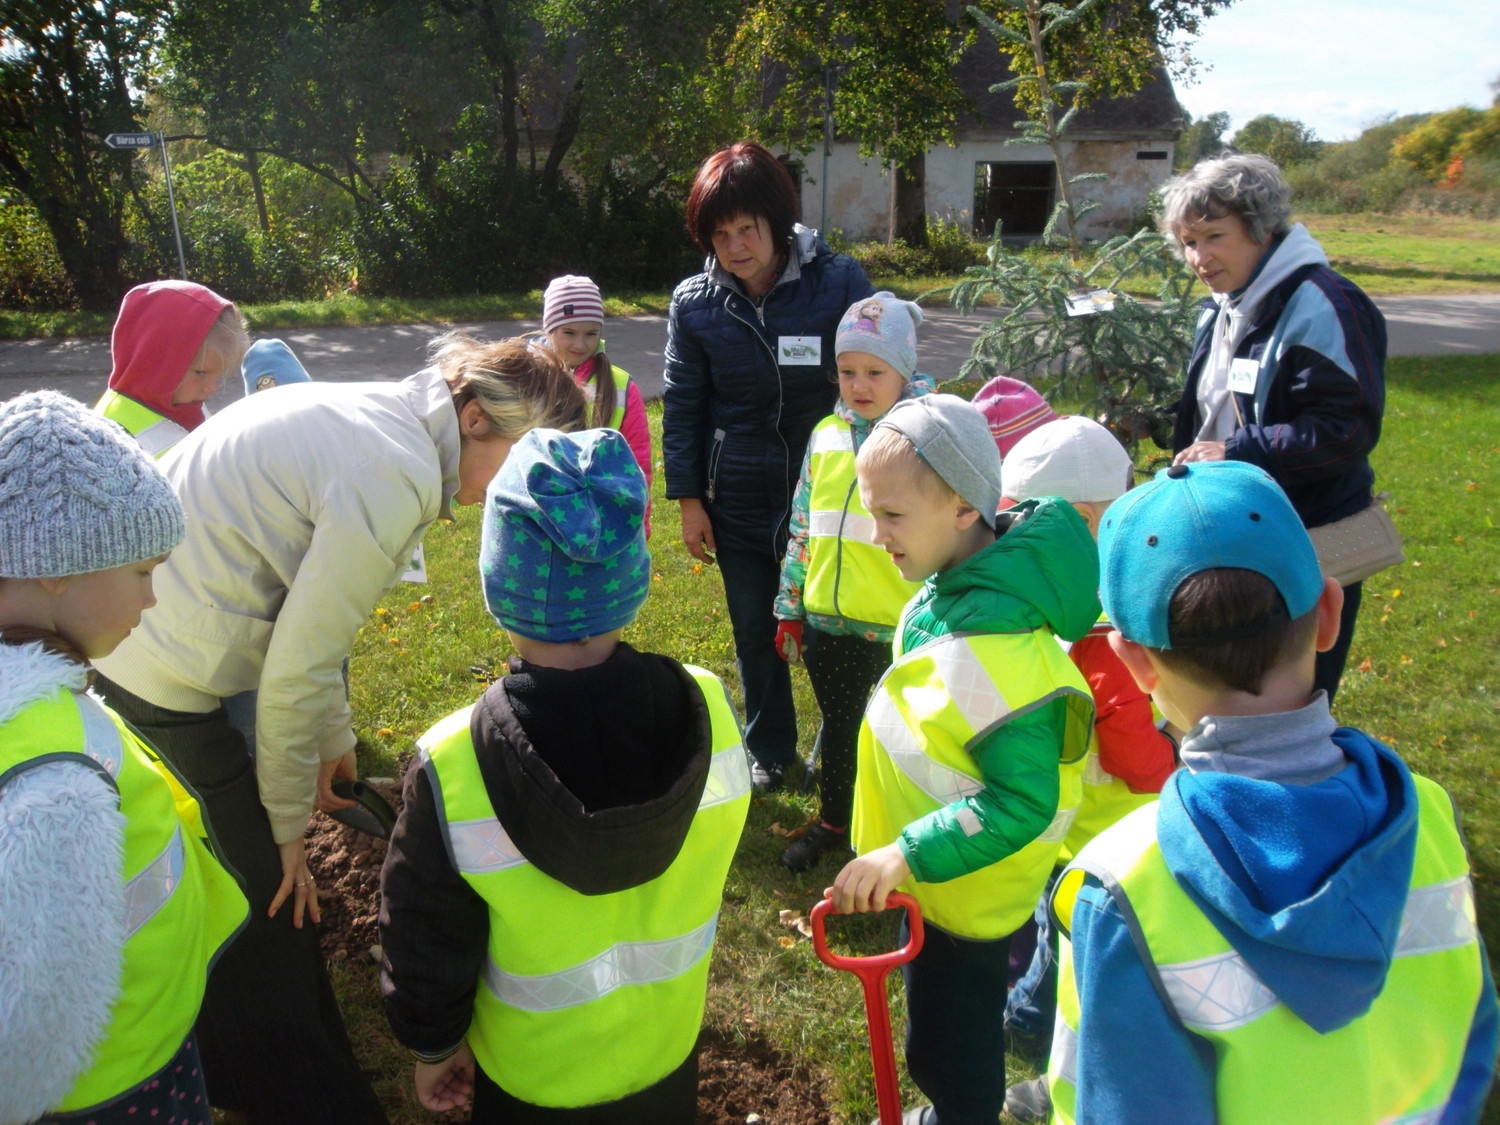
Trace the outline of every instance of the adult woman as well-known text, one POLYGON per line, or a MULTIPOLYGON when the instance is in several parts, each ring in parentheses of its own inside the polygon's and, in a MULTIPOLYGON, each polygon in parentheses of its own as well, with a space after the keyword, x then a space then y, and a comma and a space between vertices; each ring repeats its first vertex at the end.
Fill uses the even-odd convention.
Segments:
MULTIPOLYGON (((1213 293, 1200 318, 1173 436, 1175 462, 1240 459, 1263 467, 1281 486, 1309 529, 1354 515, 1371 505, 1374 473, 1367 457, 1378 441, 1383 411, 1386 333, 1383 315, 1356 285, 1329 268, 1326 255, 1302 224, 1290 224, 1290 189, 1276 165, 1265 156, 1241 154, 1205 161, 1163 187, 1162 229, 1176 250, 1213 293)), ((1356 583, 1346 587, 1339 642, 1318 658, 1316 685, 1334 697, 1349 649, 1363 589, 1356 583)))
POLYGON ((796 727, 788 667, 775 653, 775 601, 793 491, 812 427, 831 410, 837 392, 833 340, 841 314, 874 290, 857 261, 829 249, 812 230, 800 226, 796 189, 783 165, 761 145, 745 141, 713 154, 700 167, 688 198, 687 225, 696 243, 708 255, 703 271, 677 285, 669 312, 664 391, 663 443, 667 498, 680 501, 683 541, 696 559, 718 563, 723 578, 746 714, 746 743, 754 759, 753 780, 762 791, 776 788, 795 759, 796 727))
POLYGON ((581 429, 587 411, 582 393, 554 357, 519 340, 488 344, 453 335, 436 344, 431 367, 397 384, 309 383, 262 392, 235 403, 184 438, 160 463, 187 510, 188 536, 156 574, 157 605, 127 642, 101 663, 100 693, 187 776, 207 805, 228 863, 244 878, 252 922, 211 972, 199 1033, 213 1103, 256 1122, 382 1122, 385 1115, 350 1051, 312 928, 302 926, 304 912, 317 922, 317 898, 301 840, 315 802, 324 809, 347 806, 330 791, 336 776, 354 777, 354 737, 340 665, 378 597, 394 585, 426 527, 456 503, 477 504, 513 443, 534 425, 581 429), (254 763, 221 704, 227 696, 258 689, 254 763))

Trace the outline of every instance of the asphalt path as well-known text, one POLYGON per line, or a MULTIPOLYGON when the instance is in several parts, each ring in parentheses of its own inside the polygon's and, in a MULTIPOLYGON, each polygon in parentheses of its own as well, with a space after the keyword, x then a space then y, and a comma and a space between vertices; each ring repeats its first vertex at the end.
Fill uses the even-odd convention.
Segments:
MULTIPOLYGON (((278 335, 290 345, 314 379, 333 381, 384 381, 402 378, 423 367, 429 342, 453 327, 490 339, 540 331, 538 320, 455 324, 421 324, 266 331, 260 335, 278 335)), ((1500 294, 1379 298, 1376 302, 1387 318, 1391 355, 1500 354, 1500 294)), ((92 405, 104 391, 111 366, 107 336, 0 342, 0 401, 32 389, 53 388, 92 405)), ((664 316, 610 318, 604 327, 611 359, 631 373, 647 398, 660 396, 666 331, 664 316)), ((947 307, 929 308, 918 338, 920 368, 942 380, 955 377, 989 317, 977 315, 966 317, 947 307)), ((209 409, 218 409, 244 394, 238 378, 224 380, 209 409)))

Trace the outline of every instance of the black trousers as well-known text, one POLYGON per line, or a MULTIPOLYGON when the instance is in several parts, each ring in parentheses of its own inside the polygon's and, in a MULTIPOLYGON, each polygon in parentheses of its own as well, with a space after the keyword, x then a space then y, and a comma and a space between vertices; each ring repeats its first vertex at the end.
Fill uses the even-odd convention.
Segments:
MULTIPOLYGON (((615 1101, 592 1106, 565 1109, 542 1107, 516 1099, 500 1087, 480 1068, 476 1068, 472 1125, 694 1125, 697 1109, 697 1051, 696 1046, 680 1066, 650 1087, 615 1101)), ((587 1066, 587 1058, 578 1060, 580 1066, 587 1066)))
POLYGON ((891 663, 891 644, 867 640, 862 637, 824 633, 809 627, 805 631, 803 659, 823 720, 820 766, 821 819, 833 827, 848 828, 851 816, 859 730, 874 687, 891 663))
POLYGON ((282 878, 280 856, 258 793, 254 768, 241 735, 230 726, 225 709, 202 715, 160 709, 100 676, 94 685, 110 706, 140 732, 193 786, 209 819, 223 861, 237 873, 250 903, 249 922, 212 967, 197 1031, 210 1100, 215 1107, 241 1113, 254 1125, 385 1125, 386 1113, 354 1057, 311 921, 294 929, 290 898, 273 919, 266 912, 282 878))

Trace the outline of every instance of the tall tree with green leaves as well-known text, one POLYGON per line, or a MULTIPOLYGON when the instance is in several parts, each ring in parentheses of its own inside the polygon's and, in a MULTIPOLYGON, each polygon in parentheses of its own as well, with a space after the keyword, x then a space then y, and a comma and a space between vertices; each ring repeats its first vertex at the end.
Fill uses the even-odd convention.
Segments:
POLYGON ((1175 151, 1174 168, 1178 171, 1189 169, 1201 160, 1215 156, 1226 146, 1225 134, 1228 130, 1231 122, 1230 114, 1225 111, 1218 111, 1196 120, 1190 120, 1178 140, 1175 151))
POLYGON ((102 142, 108 133, 140 131, 140 89, 166 5, 162 0, 100 0, 87 4, 40 4, 5 1, 0 3, 0 186, 19 192, 31 203, 51 234, 60 260, 83 307, 113 309, 127 285, 125 260, 130 246, 125 232, 127 211, 137 204, 143 172, 133 153, 109 151, 102 142))
POLYGON ((1252 118, 1234 134, 1232 144, 1241 152, 1264 154, 1283 168, 1316 159, 1323 147, 1313 129, 1298 121, 1267 114, 1252 118))
POLYGON ((805 151, 821 140, 830 67, 833 75, 832 117, 838 134, 858 140, 863 157, 879 157, 890 165, 894 175, 890 233, 912 245, 927 245, 924 197, 926 151, 937 143, 952 143, 964 99, 952 72, 974 32, 950 19, 945 4, 931 0, 760 0, 745 15, 730 54, 747 112, 761 136, 805 151))

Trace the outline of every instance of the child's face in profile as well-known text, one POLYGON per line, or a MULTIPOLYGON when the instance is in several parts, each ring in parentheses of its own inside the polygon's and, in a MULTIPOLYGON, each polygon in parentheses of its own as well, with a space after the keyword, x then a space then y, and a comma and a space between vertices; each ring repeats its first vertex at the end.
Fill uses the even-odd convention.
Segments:
POLYGON ((226 365, 224 356, 216 350, 200 349, 191 362, 185 375, 173 392, 171 401, 173 405, 202 404, 216 393, 226 365))
POLYGON ((53 595, 53 623, 57 633, 75 645, 91 660, 109 655, 139 623, 142 613, 156 603, 152 583, 152 571, 167 558, 166 554, 123 566, 53 580, 60 583, 53 595))
POLYGON ((602 325, 598 322, 572 322, 557 327, 547 334, 553 350, 570 371, 574 369, 596 353, 601 333, 602 325))
POLYGON ((900 398, 906 381, 890 364, 876 356, 862 352, 842 352, 837 357, 840 393, 843 403, 864 420, 873 421, 883 416, 900 398))
POLYGON ((857 469, 860 499, 874 521, 873 544, 888 551, 902 577, 909 581, 922 581, 934 573, 950 568, 965 557, 970 531, 979 514, 950 491, 927 479, 919 470, 898 463, 874 469, 861 464, 857 469))

